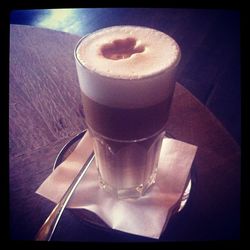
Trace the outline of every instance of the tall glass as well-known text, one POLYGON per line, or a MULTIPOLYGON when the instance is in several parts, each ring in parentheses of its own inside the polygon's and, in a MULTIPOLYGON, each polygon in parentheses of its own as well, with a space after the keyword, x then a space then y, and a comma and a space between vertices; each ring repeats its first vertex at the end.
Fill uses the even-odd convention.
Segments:
POLYGON ((130 26, 114 26, 97 31, 82 38, 78 43, 74 52, 77 71, 81 92, 84 110, 85 122, 94 140, 94 148, 98 170, 100 187, 120 198, 141 197, 156 180, 158 162, 160 151, 175 85, 175 72, 180 59, 180 51, 176 42, 166 34, 146 27, 130 26))

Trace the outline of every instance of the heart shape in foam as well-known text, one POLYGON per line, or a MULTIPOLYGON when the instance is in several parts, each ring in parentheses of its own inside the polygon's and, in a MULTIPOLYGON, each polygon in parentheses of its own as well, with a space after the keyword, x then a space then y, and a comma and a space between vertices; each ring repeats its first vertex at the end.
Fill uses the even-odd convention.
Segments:
POLYGON ((111 43, 106 44, 102 46, 101 51, 104 57, 108 58, 106 59, 116 60, 128 58, 137 53, 142 53, 145 49, 146 48, 142 45, 136 46, 137 42, 135 38, 134 38, 128 37, 130 38, 122 39, 117 39, 115 40, 111 43))

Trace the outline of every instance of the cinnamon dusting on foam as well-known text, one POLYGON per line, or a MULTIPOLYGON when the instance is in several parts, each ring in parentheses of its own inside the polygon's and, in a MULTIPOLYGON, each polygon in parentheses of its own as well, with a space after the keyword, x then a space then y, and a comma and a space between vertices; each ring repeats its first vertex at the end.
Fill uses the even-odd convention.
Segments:
POLYGON ((137 46, 137 42, 135 38, 129 37, 125 39, 118 39, 113 41, 113 42, 106 44, 103 45, 100 50, 101 50, 102 55, 108 59, 114 60, 118 60, 128 58, 132 56, 133 54, 140 53, 144 52, 145 48, 143 45, 141 45, 137 46))

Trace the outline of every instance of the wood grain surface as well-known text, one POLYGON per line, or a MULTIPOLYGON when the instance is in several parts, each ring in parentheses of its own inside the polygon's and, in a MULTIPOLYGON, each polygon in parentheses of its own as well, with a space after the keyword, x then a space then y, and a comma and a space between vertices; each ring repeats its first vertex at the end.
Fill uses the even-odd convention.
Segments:
MULTIPOLYGON (((84 128, 82 107, 73 54, 74 47, 79 37, 61 32, 20 25, 11 25, 10 32, 9 130, 10 149, 9 154, 10 191, 11 239, 33 239, 37 231, 53 207, 53 203, 36 194, 35 191, 51 172, 55 157, 65 142, 84 128)), ((160 239, 161 241, 172 240, 199 240, 238 239, 240 223, 240 168, 241 152, 238 145, 223 127, 216 117, 189 92, 180 83, 176 87, 167 128, 168 132, 178 139, 198 146, 198 151, 194 163, 196 181, 188 204, 182 212, 171 219, 167 228, 160 239)), ((78 241, 147 241, 150 239, 117 232, 106 232, 85 224, 72 214, 70 210, 66 210, 54 236, 55 240, 78 241)))

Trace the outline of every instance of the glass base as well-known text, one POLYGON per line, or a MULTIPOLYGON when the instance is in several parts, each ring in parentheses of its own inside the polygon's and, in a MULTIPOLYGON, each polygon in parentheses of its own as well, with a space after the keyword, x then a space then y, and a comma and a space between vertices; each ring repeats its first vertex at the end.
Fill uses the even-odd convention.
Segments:
POLYGON ((140 184, 139 186, 123 189, 116 189, 111 186, 104 181, 99 174, 99 184, 100 188, 109 193, 118 199, 138 198, 139 198, 145 194, 155 183, 156 178, 157 174, 157 168, 146 183, 145 181, 145 184, 140 184))
POLYGON ((145 194, 151 185, 155 183, 158 166, 158 162, 163 138, 164 138, 165 132, 161 130, 154 134, 147 137, 136 140, 131 140, 127 141, 121 140, 115 140, 111 138, 104 137, 100 134, 96 134, 92 131, 94 151, 96 158, 96 165, 98 170, 99 180, 99 184, 102 189, 112 194, 119 199, 132 198, 138 198, 145 194))

